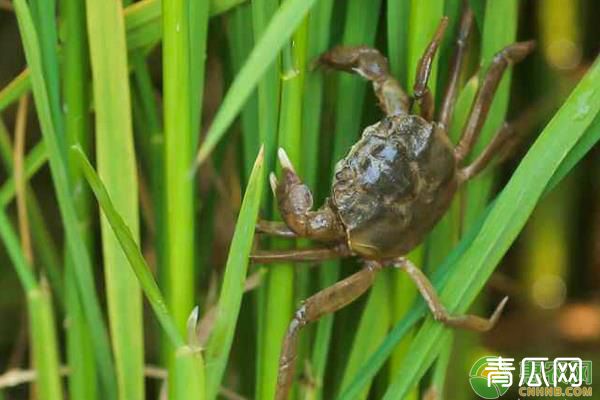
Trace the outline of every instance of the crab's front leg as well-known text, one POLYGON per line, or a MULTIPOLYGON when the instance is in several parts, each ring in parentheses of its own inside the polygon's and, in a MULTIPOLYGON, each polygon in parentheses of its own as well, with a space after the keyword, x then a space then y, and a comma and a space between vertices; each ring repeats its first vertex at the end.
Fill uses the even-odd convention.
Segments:
POLYGON ((395 78, 390 73, 387 59, 376 49, 365 46, 337 46, 320 56, 316 63, 335 69, 348 72, 353 72, 372 82, 374 91, 379 101, 381 107, 388 116, 402 114, 407 114, 409 110, 409 98, 395 78))
POLYGON ((326 204, 317 211, 312 211, 313 199, 311 191, 301 180, 297 174, 285 151, 280 147, 278 154, 282 169, 282 177, 280 181, 271 173, 270 178, 271 187, 276 198, 280 213, 287 226, 298 236, 304 237, 327 242, 338 241, 344 238, 344 230, 333 210, 326 204))

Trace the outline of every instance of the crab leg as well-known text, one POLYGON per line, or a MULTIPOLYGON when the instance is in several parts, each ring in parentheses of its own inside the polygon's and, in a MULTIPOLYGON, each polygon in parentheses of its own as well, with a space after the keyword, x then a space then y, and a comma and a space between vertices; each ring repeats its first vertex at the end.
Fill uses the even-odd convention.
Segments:
POLYGON ((276 221, 258 220, 256 227, 256 232, 265 234, 275 236, 290 238, 296 238, 297 234, 290 229, 285 223, 276 221))
POLYGON ((364 268, 356 273, 319 292, 307 299, 297 311, 290 324, 284 340, 279 363, 279 370, 275 400, 287 400, 294 376, 298 336, 301 328, 327 314, 332 313, 344 307, 358 298, 372 286, 375 276, 381 265, 374 262, 368 262, 364 268))
POLYGON ((506 122, 498 131, 487 146, 477 158, 470 164, 459 171, 460 182, 464 182, 474 177, 486 167, 492 159, 511 137, 514 137, 514 127, 506 122))
POLYGON ((336 246, 338 247, 326 248, 300 249, 284 250, 258 250, 250 255, 250 259, 253 263, 262 264, 282 262, 314 262, 347 257, 351 255, 346 246, 336 246))
POLYGON ((390 73, 387 59, 377 50, 366 46, 357 46, 353 47, 341 46, 337 46, 319 57, 317 63, 339 70, 349 72, 353 72, 372 82, 375 94, 379 100, 380 106, 388 116, 402 114, 407 114, 409 110, 409 98, 400 86, 398 82, 390 73))
POLYGON ((471 150, 480 133, 492 102, 493 98, 504 72, 509 65, 520 61, 532 51, 535 45, 534 41, 528 41, 524 42, 518 42, 506 47, 495 55, 493 59, 475 99, 472 109, 461 139, 455 149, 455 154, 457 161, 461 161, 465 159, 467 155, 471 150))
POLYGON ((413 96, 415 101, 420 105, 422 117, 429 121, 433 120, 434 108, 433 97, 430 90, 427 85, 431 72, 433 60, 437 51, 439 44, 448 25, 448 17, 443 17, 440 22, 433 38, 419 61, 415 82, 413 88, 413 96))
POLYGON ((439 122, 447 129, 449 128, 457 95, 458 87, 458 82, 462 64, 466 53, 466 48, 469 35, 470 34, 473 20, 473 13, 469 7, 465 7, 465 10, 462 16, 461 21, 458 38, 456 42, 456 49, 451 67, 449 80, 443 100, 439 117, 439 122))
POLYGON ((505 297, 499 304, 489 319, 473 315, 460 315, 456 316, 449 314, 440 300, 434 288, 431 283, 421 270, 415 266, 408 259, 402 258, 393 263, 395 267, 405 270, 416 285, 419 291, 429 307, 435 319, 449 326, 456 328, 460 328, 482 332, 492 329, 497 322, 506 304, 508 297, 505 297))

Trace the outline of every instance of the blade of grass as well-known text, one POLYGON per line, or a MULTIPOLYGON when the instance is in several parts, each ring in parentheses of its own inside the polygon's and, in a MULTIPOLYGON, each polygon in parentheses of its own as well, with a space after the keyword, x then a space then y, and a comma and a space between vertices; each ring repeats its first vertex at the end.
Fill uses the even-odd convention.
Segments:
MULTIPOLYGON (((125 30, 120 1, 87 1, 87 23, 89 37, 96 124, 96 156, 99 175, 105 184, 117 210, 130 228, 135 240, 139 241, 139 214, 137 196, 137 182, 136 159, 134 152, 127 61, 127 50, 125 46, 125 30)), ((139 285, 131 270, 125 267, 127 260, 106 219, 102 215, 101 222, 102 244, 109 319, 117 373, 119 399, 144 399, 144 367, 142 301, 139 285)))
MULTIPOLYGON (((64 0, 60 10, 65 23, 65 39, 63 45, 63 81, 66 139, 68 145, 79 144, 88 153, 91 145, 90 96, 90 78, 89 51, 87 42, 85 1, 76 0, 64 0)), ((97 398, 97 383, 91 334, 83 312, 81 303, 76 293, 76 284, 72 257, 66 256, 65 261, 66 310, 69 323, 66 328, 67 356, 71 372, 68 376, 70 398, 82 398, 93 400, 97 398)), ((91 195, 72 160, 68 158, 68 166, 70 175, 71 193, 73 197, 82 238, 88 250, 92 254, 94 234, 90 227, 92 223, 91 195)))
POLYGON ((24 0, 15 0, 14 5, 28 65, 31 70, 31 80, 36 107, 45 143, 48 151, 51 171, 61 214, 66 232, 68 247, 76 266, 75 270, 79 293, 90 329, 93 334, 94 347, 97 358, 98 368, 103 384, 102 389, 106 396, 114 398, 116 391, 114 368, 112 363, 109 343, 91 271, 91 263, 84 244, 79 234, 76 214, 69 189, 69 181, 64 154, 61 150, 56 131, 52 121, 48 95, 44 78, 38 40, 28 6, 24 0))
MULTIPOLYGON (((456 313, 463 313, 473 301, 493 271, 498 262, 521 230, 547 185, 565 157, 574 147, 594 120, 600 110, 600 61, 597 60, 541 134, 522 161, 509 182, 498 198, 482 225, 481 230, 473 242, 452 267, 450 278, 440 294, 440 298, 450 311, 456 313)), ((406 360, 407 365, 399 371, 397 377, 388 389, 385 399, 401 399, 419 378, 429 364, 423 355, 435 353, 437 346, 449 332, 441 325, 428 318, 416 337, 406 360)))
MULTIPOLYGON (((275 49, 271 57, 267 59, 260 60, 261 63, 267 64, 262 73, 257 75, 258 125, 259 138, 265 147, 265 172, 274 171, 273 163, 277 138, 277 127, 280 109, 280 70, 279 49, 275 49), (273 62, 266 62, 272 58, 273 62)), ((255 387, 255 399, 269 399, 274 397, 273 367, 280 350, 267 340, 271 318, 269 314, 268 303, 269 294, 274 295, 273 291, 268 289, 273 279, 273 271, 270 267, 266 279, 267 284, 259 288, 257 295, 258 311, 257 332, 257 349, 255 387)), ((268 38, 266 29, 274 24, 278 4, 278 0, 259 0, 251 2, 253 36, 255 45, 244 64, 234 79, 220 109, 225 109, 227 100, 234 87, 244 73, 251 59, 261 44, 268 38)), ((264 192, 266 214, 270 216, 272 200, 265 187, 264 192)), ((282 324, 278 320, 279 324, 273 325, 276 327, 282 324)), ((253 88, 248 88, 249 94, 253 88)), ((213 123, 218 117, 219 112, 213 123)))
POLYGON ((392 73, 403 87, 407 87, 408 73, 408 48, 409 26, 410 10, 411 2, 407 0, 403 1, 393 0, 387 0, 387 37, 388 51, 387 53, 392 73))
MULTIPOLYGON (((408 34, 408 49, 406 62, 408 63, 407 74, 407 88, 412 88, 415 82, 418 63, 424 51, 431 40, 443 15, 444 9, 444 0, 439 0, 425 1, 411 0, 410 9, 410 18, 408 34)), ((429 81, 429 87, 435 99, 436 89, 435 84, 437 81, 437 59, 439 59, 439 53, 433 63, 429 81)))
MULTIPOLYGON (((191 1, 189 4, 189 14, 188 18, 190 42, 190 82, 191 88, 190 109, 192 140, 192 147, 197 149, 200 127, 201 129, 201 115, 203 98, 205 71, 205 65, 207 40, 209 15, 209 2, 205 1, 191 1)), ((220 3, 226 3, 224 0, 220 3)))
POLYGON ((31 89, 31 82, 29 78, 29 70, 25 69, 15 78, 6 86, 0 91, 0 111, 2 111, 10 105, 17 101, 17 100, 31 89))
POLYGON ((200 147, 196 160, 196 165, 202 163, 214 148, 216 144, 226 132, 230 125, 241 110, 245 102, 263 75, 272 64, 281 49, 289 39, 308 12, 314 5, 316 0, 286 0, 273 16, 260 39, 248 57, 246 64, 242 68, 231 85, 209 129, 204 142, 200 147))
POLYGON ((29 3, 32 16, 38 36, 43 74, 45 80, 53 123, 57 130, 58 136, 58 140, 62 148, 63 154, 66 154, 66 141, 64 137, 64 117, 62 112, 61 101, 58 50, 58 37, 56 21, 56 0, 33 0, 29 3))
MULTIPOLYGON (((55 241, 49 232, 47 224, 43 217, 38 200, 29 184, 26 193, 28 208, 28 215, 31 221, 34 245, 39 261, 44 268, 61 307, 64 308, 65 302, 62 287, 61 264, 55 241)), ((0 189, 0 206, 6 207, 15 195, 15 185, 12 176, 13 167, 12 142, 9 135, 0 117, 0 156, 9 176, 0 189)), ((25 159, 24 166, 24 176, 26 180, 30 179, 48 159, 43 141, 35 145, 25 159)))
POLYGON ((71 148, 71 152, 80 167, 81 171, 92 190, 125 255, 141 286, 157 318, 172 344, 176 348, 186 345, 173 318, 170 314, 163 296, 140 250, 139 246, 130 229, 115 207, 107 190, 80 147, 75 146, 71 148))
POLYGON ((52 302, 49 289, 43 280, 38 289, 31 291, 27 294, 28 300, 28 307, 30 318, 31 341, 33 349, 33 360, 35 368, 37 372, 36 386, 36 392, 41 400, 59 400, 64 398, 60 374, 59 353, 55 319, 52 307, 52 302))
MULTIPOLYGON (((172 368, 174 372, 171 378, 170 398, 204 400, 205 396, 204 369, 200 350, 192 340, 186 344, 180 332, 175 319, 170 313, 164 298, 142 254, 140 249, 129 228, 115 208, 105 187, 82 151, 80 147, 73 147, 72 151, 105 216, 118 241, 150 304, 158 321, 171 344, 174 352, 172 368)), ((193 310, 191 318, 193 324, 187 323, 188 330, 195 330, 195 326, 197 310, 193 310)))
MULTIPOLYGON (((356 375, 350 387, 339 396, 338 400, 351 400, 369 380, 383 365, 397 344, 425 312, 426 308, 422 299, 418 299, 403 320, 397 324, 377 351, 373 354, 356 375)), ((558 124, 549 125, 543 132, 544 136, 560 135, 561 130, 570 125, 569 118, 573 117, 579 120, 589 113, 593 114, 595 110, 591 109, 589 101, 593 100, 590 93, 598 95, 599 89, 588 91, 593 85, 593 80, 598 78, 591 77, 584 83, 583 87, 578 86, 579 90, 572 92, 572 100, 565 103, 555 118, 560 116, 558 124)), ((435 272, 432 281, 439 293, 448 281, 453 268, 473 244, 476 237, 482 237, 481 233, 483 225, 498 202, 496 199, 487 208, 476 222, 471 226, 458 245, 435 272)), ((591 136, 600 141, 600 114, 594 120, 583 133, 574 131, 576 144, 571 147, 571 151, 561 152, 560 163, 542 193, 547 194, 558 183, 558 179, 565 176, 570 168, 584 155, 584 148, 591 148, 588 141, 583 139, 591 136)), ((596 61, 593 74, 600 75, 600 62, 596 61)), ((517 184, 512 184, 513 190, 518 190, 517 184)), ((545 151, 540 149, 539 154, 545 155, 545 151)), ((553 155, 548 155, 549 159, 552 160, 553 155)), ((581 124, 585 125, 586 121, 581 124)))
MULTIPOLYGON (((243 65, 253 47, 252 10, 250 5, 243 5, 234 9, 229 16, 227 28, 227 37, 229 45, 232 68, 233 75, 237 74, 243 65)), ((243 151, 243 174, 244 182, 247 182, 254 162, 254 156, 259 148, 258 109, 258 99, 256 94, 252 94, 247 102, 242 109, 241 114, 242 143, 243 151)))
POLYGON ((436 399, 443 400, 446 398, 444 391, 446 385, 447 375, 447 370, 450 365, 450 360, 453 344, 453 336, 452 333, 446 337, 446 342, 442 343, 440 353, 435 363, 432 373, 431 384, 428 390, 436 399))
POLYGON ((207 383, 207 399, 215 399, 226 367, 235 331, 242 300, 243 289, 246 278, 248 265, 248 259, 253 242, 255 226, 258 214, 264 179, 263 166, 264 157, 261 149, 257 158, 248 183, 229 250, 223 281, 217 307, 217 313, 212 333, 206 347, 207 383))
POLYGON ((54 319, 49 293, 44 284, 38 285, 31 266, 27 261, 20 247, 18 239, 3 209, 0 209, 0 236, 5 245, 16 272, 26 294, 30 327, 30 333, 34 364, 37 374, 36 392, 41 400, 58 400, 63 398, 59 369, 58 344, 54 319))
MULTIPOLYGON (((25 159, 24 166, 24 175, 26 179, 29 179, 36 174, 39 170, 47 161, 47 154, 45 148, 44 142, 39 142, 30 152, 25 159)), ((10 176, 3 184, 0 188, 0 207, 6 207, 11 202, 15 195, 15 188, 14 179, 10 176)), ((12 162, 12 156, 9 160, 12 162)))

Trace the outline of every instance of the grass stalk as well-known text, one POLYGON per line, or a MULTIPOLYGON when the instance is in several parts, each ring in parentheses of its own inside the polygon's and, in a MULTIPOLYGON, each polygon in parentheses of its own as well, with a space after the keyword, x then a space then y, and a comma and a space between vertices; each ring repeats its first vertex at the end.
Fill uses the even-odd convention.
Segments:
POLYGON ((195 133, 191 126, 190 47, 188 9, 190 2, 183 0, 168 0, 163 2, 163 58, 164 126, 165 198, 164 207, 166 238, 165 276, 167 301, 181 333, 185 332, 186 321, 195 304, 194 283, 195 272, 194 263, 194 186, 188 173, 192 158, 195 133))
POLYGON ((18 100, 22 96, 26 93, 31 89, 31 84, 29 70, 25 69, 7 85, 0 91, 0 111, 2 111, 9 106, 18 100))
POLYGON ((13 178, 15 182, 15 187, 18 221, 18 229, 23 253, 29 265, 33 265, 33 251, 31 241, 31 235, 27 210, 26 189, 26 180, 24 174, 24 151, 26 136, 27 126, 26 122, 27 118, 29 101, 28 96, 24 96, 20 99, 16 117, 15 132, 15 141, 13 153, 14 159, 13 178))
MULTIPOLYGON (((230 50, 230 55, 233 77, 237 74, 243 65, 253 47, 252 9, 250 5, 244 5, 235 8, 229 15, 227 36, 230 50)), ((253 166, 254 160, 254 156, 258 150, 260 145, 258 123, 258 100, 256 94, 252 94, 243 108, 241 112, 240 118, 242 134, 243 162, 244 165, 243 172, 244 181, 247 182, 253 166)))
MULTIPOLYGON (((85 1, 67 0, 62 3, 61 11, 65 22, 63 78, 63 88, 65 108, 64 113, 67 145, 79 144, 88 153, 91 145, 90 96, 90 79, 89 50, 87 42, 85 1)), ((66 310, 69 320, 66 332, 67 352, 68 362, 72 369, 68 377, 70 398, 84 398, 92 400, 97 399, 97 383, 91 335, 76 290, 76 285, 72 262, 73 257, 65 257, 66 310)), ((72 160, 68 159, 71 189, 80 228, 80 233, 88 250, 92 254, 94 234, 91 228, 93 215, 90 192, 86 188, 81 176, 72 164, 72 160)))
POLYGON ((58 55, 58 36, 56 18, 56 0, 34 0, 30 2, 31 15, 34 21, 39 40, 42 61, 43 75, 45 79, 48 93, 51 114, 54 125, 59 133, 58 139, 62 146, 62 151, 66 153, 66 142, 64 136, 64 118, 61 106, 60 79, 60 75, 58 55))
MULTIPOLYGON (((277 361, 280 348, 277 347, 283 336, 281 327, 284 323, 281 311, 275 316, 275 321, 270 314, 269 305, 278 305, 273 298, 269 304, 269 296, 276 296, 275 289, 270 289, 272 285, 277 283, 276 278, 281 277, 290 281, 290 266, 286 266, 282 273, 270 268, 265 279, 266 285, 260 288, 258 294, 258 322, 255 399, 270 399, 274 397, 275 385, 277 373, 277 361), (269 333, 278 333, 274 337, 269 333), (277 332, 273 332, 272 327, 276 328, 277 332)), ((279 50, 285 45, 284 40, 268 60, 271 60, 260 73, 260 80, 257 79, 258 123, 259 138, 265 147, 265 173, 273 172, 275 148, 277 141, 277 127, 280 109, 280 67, 279 50)), ((259 0, 252 2, 252 26, 255 45, 245 64, 236 76, 229 89, 230 93, 239 78, 245 74, 244 70, 251 60, 253 56, 268 36, 267 28, 276 22, 274 14, 277 12, 278 0, 259 0)), ((288 303, 283 305, 283 313, 291 311, 291 294, 285 292, 283 300, 288 303)), ((267 190, 265 189, 266 209, 267 215, 272 215, 269 207, 271 200, 267 190)), ((209 142, 210 132, 219 118, 217 114, 209 131, 204 146, 209 142)), ((220 109, 225 109, 226 97, 220 109)), ((265 63, 264 58, 260 62, 265 63)), ((294 32, 290 30, 289 35, 294 32)))
MULTIPOLYGON (((139 242, 139 212, 138 207, 136 159, 133 144, 130 92, 128 81, 127 56, 124 24, 120 1, 86 2, 96 118, 96 157, 99 175, 104 182, 117 210, 123 217, 130 228, 135 240, 139 242)), ((143 368, 144 364, 142 302, 139 285, 132 271, 125 267, 127 260, 106 219, 102 215, 101 222, 102 244, 110 326, 116 365, 119 399, 144 399, 144 385, 143 368)))
POLYGON ((116 396, 116 390, 114 370, 111 358, 108 337, 96 293, 91 271, 91 262, 84 243, 79 234, 75 209, 69 190, 69 180, 65 154, 61 151, 60 142, 52 118, 49 98, 43 72, 42 57, 37 36, 28 6, 24 0, 17 0, 14 4, 16 14, 28 64, 31 71, 31 79, 36 107, 43 135, 48 151, 54 186, 57 194, 60 212, 64 223, 70 254, 77 262, 75 270, 77 281, 78 292, 81 298, 87 321, 93 334, 94 348, 103 385, 101 390, 108 396, 116 396))
MULTIPOLYGON (((26 184, 26 199, 28 206, 28 216, 31 222, 34 249, 38 257, 38 261, 43 267, 53 290, 61 307, 65 304, 62 288, 62 283, 60 259, 54 238, 49 233, 47 224, 42 215, 39 203, 32 189, 26 184)), ((0 118, 0 157, 9 176, 0 189, 0 206, 6 207, 14 197, 16 190, 13 176, 13 166, 12 141, 2 120, 0 118)), ((44 143, 39 141, 24 159, 24 177, 26 181, 32 177, 47 160, 47 156, 44 143)))
POLYGON ((34 364, 37 374, 37 383, 36 387, 39 398, 43 400, 59 400, 63 398, 59 369, 59 355, 56 330, 50 297, 47 288, 44 284, 38 284, 34 275, 32 267, 28 262, 20 247, 19 241, 3 209, 0 209, 0 237, 4 244, 26 294, 30 328, 30 335, 34 364))
MULTIPOLYGON (((202 93, 194 92, 201 89, 203 78, 203 68, 198 71, 192 71, 192 67, 197 68, 204 63, 204 43, 193 49, 191 39, 206 41, 207 7, 204 2, 196 4, 186 0, 165 0, 162 5, 163 35, 163 87, 165 188, 166 192, 164 204, 165 243, 164 276, 166 280, 167 301, 180 333, 185 332, 186 321, 195 304, 195 216, 194 185, 189 172, 197 139, 197 134, 199 119, 198 108, 202 93), (197 21, 192 21, 191 16, 202 17, 197 21)), ((169 388, 170 396, 175 399, 205 397, 203 361, 199 355, 191 354, 183 356, 178 354, 169 363, 171 382, 169 388), (201 383, 192 387, 186 387, 191 374, 201 383)))

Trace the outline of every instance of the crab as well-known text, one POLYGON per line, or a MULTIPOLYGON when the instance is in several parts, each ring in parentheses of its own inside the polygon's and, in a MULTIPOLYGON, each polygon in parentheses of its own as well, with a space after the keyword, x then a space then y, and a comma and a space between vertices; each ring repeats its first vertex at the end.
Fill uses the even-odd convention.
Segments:
POLYGON ((427 84, 435 54, 448 23, 447 17, 443 18, 419 63, 412 97, 408 96, 390 73, 387 60, 378 50, 364 46, 339 46, 321 55, 317 61, 319 65, 357 74, 370 81, 385 115, 382 120, 366 128, 358 141, 335 167, 330 196, 319 209, 313 210, 312 192, 301 180, 283 149, 277 151, 282 170, 281 180, 271 173, 270 182, 283 222, 259 221, 256 229, 261 233, 291 238, 308 238, 325 245, 319 248, 278 251, 255 251, 250 258, 255 264, 288 261, 317 261, 347 257, 357 257, 364 261, 364 268, 305 300, 295 314, 285 336, 280 357, 276 395, 276 400, 286 400, 293 381, 298 336, 302 327, 351 303, 370 288, 378 271, 390 266, 406 271, 426 301, 435 319, 449 326, 486 332, 495 325, 507 301, 506 296, 488 319, 473 315, 451 315, 444 307, 427 277, 404 256, 419 244, 447 211, 457 190, 484 169, 514 134, 510 124, 505 123, 482 152, 470 163, 465 162, 480 133, 503 72, 512 64, 521 60, 533 50, 533 41, 513 43, 496 54, 478 90, 460 141, 454 147, 447 134, 457 94, 459 74, 473 18, 472 11, 466 10, 463 15, 448 84, 437 120, 434 119, 434 101, 427 84), (417 104, 420 113, 412 113, 417 104))

